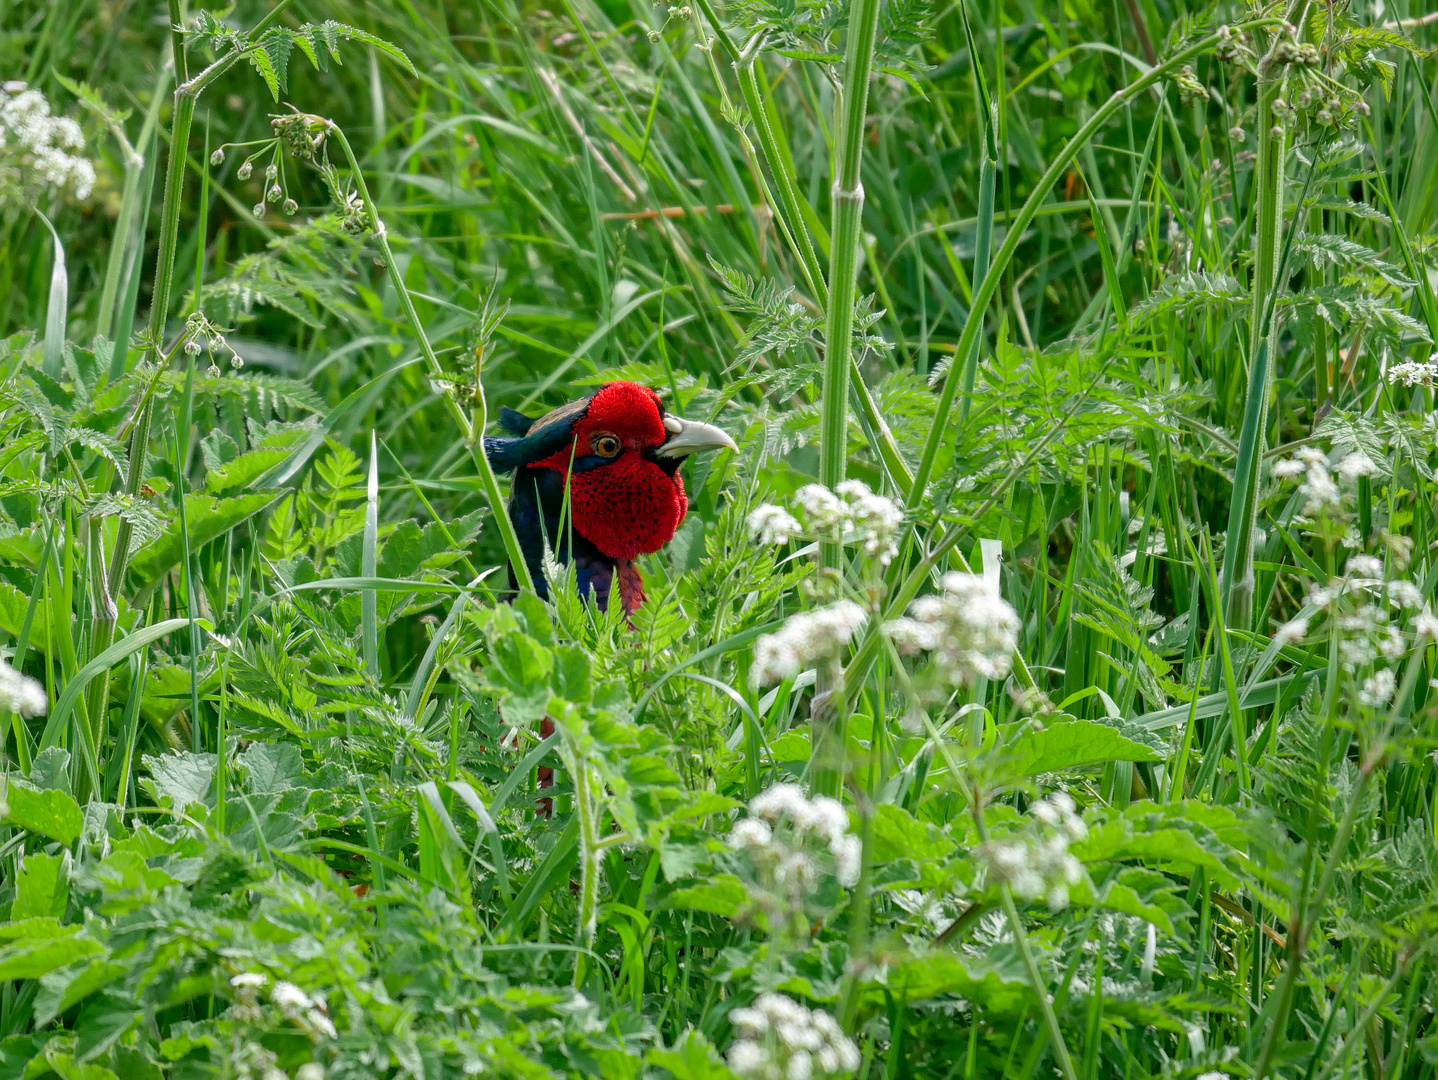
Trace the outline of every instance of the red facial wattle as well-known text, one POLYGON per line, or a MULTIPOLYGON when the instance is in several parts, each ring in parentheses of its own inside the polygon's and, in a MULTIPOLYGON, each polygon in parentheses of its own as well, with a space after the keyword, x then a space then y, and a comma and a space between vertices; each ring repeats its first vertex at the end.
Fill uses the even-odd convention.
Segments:
POLYGON ((535 463, 568 476, 570 507, 574 529, 610 558, 625 561, 660 550, 673 536, 688 510, 681 477, 662 468, 649 457, 671 434, 665 426, 658 397, 646 387, 620 382, 606 385, 591 399, 585 415, 574 424, 574 445, 535 463), (590 453, 593 440, 606 434, 618 437, 622 448, 612 461, 569 474, 570 463, 590 453))

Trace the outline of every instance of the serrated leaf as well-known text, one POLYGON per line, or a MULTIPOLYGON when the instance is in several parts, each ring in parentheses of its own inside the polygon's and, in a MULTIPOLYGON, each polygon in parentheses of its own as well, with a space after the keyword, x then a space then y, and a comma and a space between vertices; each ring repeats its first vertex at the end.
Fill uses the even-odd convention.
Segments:
MULTIPOLYGON (((208 495, 185 495, 186 522, 188 526, 190 551, 194 551, 248 520, 272 504, 282 493, 264 493, 217 499, 208 495)), ((178 515, 159 538, 136 554, 132 560, 130 572, 145 585, 152 584, 180 562, 184 556, 184 543, 178 515)))
POLYGON ((65 791, 55 789, 39 790, 11 776, 6 787, 4 801, 6 808, 4 823, 30 831, 57 841, 68 847, 78 839, 83 826, 83 815, 75 799, 65 791))

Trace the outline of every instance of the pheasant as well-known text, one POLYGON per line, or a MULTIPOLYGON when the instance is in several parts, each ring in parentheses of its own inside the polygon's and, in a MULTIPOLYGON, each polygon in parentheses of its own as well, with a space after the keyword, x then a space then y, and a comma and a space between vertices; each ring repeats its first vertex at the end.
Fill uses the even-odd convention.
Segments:
MULTIPOLYGON (((632 382, 616 381, 604 384, 589 395, 534 419, 505 407, 498 422, 511 436, 485 438, 485 452, 495 472, 515 472, 508 510, 537 592, 547 599, 548 587, 542 568, 546 544, 560 563, 574 563, 579 591, 605 610, 616 587, 625 613, 631 613, 644 602, 643 583, 634 561, 639 555, 657 552, 670 540, 685 517, 688 505, 678 468, 694 452, 737 447, 732 438, 716 426, 669 415, 654 390, 632 382), (567 488, 568 520, 564 517, 567 488)), ((518 587, 511 569, 511 587, 518 587)))

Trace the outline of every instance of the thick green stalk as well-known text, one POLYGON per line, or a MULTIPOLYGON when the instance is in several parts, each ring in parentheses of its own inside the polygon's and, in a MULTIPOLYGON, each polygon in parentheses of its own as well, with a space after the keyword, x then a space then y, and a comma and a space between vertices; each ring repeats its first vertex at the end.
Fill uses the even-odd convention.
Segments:
MULTIPOLYGON (((980 178, 973 280, 980 280, 987 274, 993 231, 993 215, 997 163, 987 152, 980 166, 980 178)), ((976 379, 979 350, 979 337, 975 335, 972 346, 964 359, 962 390, 958 424, 961 429, 967 424, 976 379)))
MULTIPOLYGON (((1250 306, 1249 375, 1224 558, 1222 591, 1227 625, 1246 631, 1252 623, 1254 596, 1253 544, 1261 473, 1260 467, 1277 336, 1277 321, 1266 318, 1271 296, 1276 287, 1285 181, 1286 133, 1272 107, 1281 94, 1285 70, 1270 51, 1259 66, 1257 134, 1259 144, 1256 166, 1255 257, 1250 306)), ((1282 31, 1275 35, 1275 44, 1287 37, 1282 31)))
MULTIPOLYGON (((835 490, 845 480, 849 413, 848 407, 857 272, 861 254, 864 193, 861 176, 866 109, 879 10, 878 0, 856 0, 849 20, 844 86, 837 100, 837 136, 831 195, 831 230, 828 302, 826 306, 825 352, 821 398, 820 448, 820 483, 835 490)), ((835 683, 820 670, 819 695, 829 694, 830 707, 815 708, 813 716, 810 780, 813 792, 836 797, 840 784, 839 760, 844 719, 841 694, 832 694, 835 683)), ((843 545, 832 538, 820 544, 820 565, 823 572, 842 573, 843 545)))
MULTIPOLYGON (((863 135, 879 8, 877 0, 856 0, 850 15, 843 89, 837 102, 837 140, 831 192, 831 229, 829 289, 826 317, 820 441, 820 482, 833 490, 844 480, 847 454, 848 393, 857 271, 859 262, 864 194, 861 178, 863 135)), ((837 543, 825 543, 821 548, 821 564, 832 571, 840 568, 842 550, 837 543)))
MULTIPOLYGON (((1193 42, 1110 97, 1080 129, 1051 163, 1009 225, 1005 240, 984 277, 974 290, 972 304, 955 350, 955 357, 967 357, 977 342, 985 310, 1030 223, 1085 144, 1092 140, 1117 113, 1159 81, 1169 76, 1194 57, 1213 48, 1220 39, 1216 33, 1193 42)), ((948 371, 936 407, 934 419, 915 474, 910 503, 917 506, 932 475, 939 448, 949 430, 949 419, 961 382, 963 366, 955 362, 948 371)), ((1279 19, 1266 17, 1234 26, 1235 33, 1280 25, 1279 19)))
MULTIPOLYGON (((969 55, 982 134, 983 158, 981 159, 972 282, 980 282, 988 272, 994 226, 994 207, 998 151, 997 146, 998 110, 991 104, 981 61, 968 16, 965 0, 958 5, 969 55)), ((962 357, 963 369, 959 421, 960 430, 966 426, 971 407, 979 353, 979 338, 976 334, 968 353, 962 357)), ((960 356, 956 353, 954 363, 960 363, 960 356)))
MULTIPOLYGON (((741 53, 735 53, 734 65, 743 98, 751 114, 760 148, 774 178, 780 204, 779 223, 799 262, 809 288, 821 305, 827 305, 828 289, 799 200, 794 163, 771 99, 761 93, 755 68, 756 57, 763 40, 757 38, 741 53)), ((855 402, 863 414, 872 446, 896 488, 907 498, 913 478, 862 376, 858 358, 850 350, 849 377, 855 402)))
MULTIPOLYGON (((469 448, 517 582, 522 590, 534 591, 534 585, 495 475, 483 449, 484 400, 481 387, 476 386, 476 427, 452 394, 441 395, 452 418, 469 448)), ((387 239, 387 234, 353 151, 342 130, 331 121, 325 121, 342 148, 369 218, 380 255, 431 377, 445 382, 448 378, 428 339, 387 239)))

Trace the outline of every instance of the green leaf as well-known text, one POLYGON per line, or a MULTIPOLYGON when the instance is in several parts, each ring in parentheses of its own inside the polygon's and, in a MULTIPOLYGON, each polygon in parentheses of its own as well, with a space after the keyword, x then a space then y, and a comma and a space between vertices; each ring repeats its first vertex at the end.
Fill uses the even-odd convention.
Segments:
POLYGON ((932 824, 918 820, 901 807, 890 804, 876 805, 870 827, 870 857, 876 864, 899 859, 910 859, 923 862, 945 860, 954 852, 955 843, 932 824))
POLYGON ((75 1024, 77 1038, 76 1057, 84 1060, 99 1056, 115 1044, 143 1015, 133 1000, 113 991, 105 991, 87 1003, 81 1010, 75 1024))
POLYGON ((92 939, 78 936, 79 927, 67 927, 68 935, 49 938, 31 938, 19 941, 0 950, 0 980, 23 979, 36 979, 52 971, 104 951, 102 946, 92 939))
POLYGON ((280 81, 269 54, 262 46, 256 45, 249 50, 246 55, 252 65, 264 80, 270 91, 275 102, 278 103, 280 94, 280 81))
POLYGON ((721 874, 704 883, 676 890, 668 895, 664 906, 707 912, 731 919, 748 899, 747 891, 738 877, 730 874, 721 874))
POLYGON ((252 450, 209 466, 206 484, 207 493, 216 495, 228 490, 248 488, 283 461, 308 434, 309 428, 297 425, 264 437, 252 450))
POLYGON ((83 815, 74 798, 64 791, 52 789, 41 791, 13 777, 8 782, 5 794, 5 823, 48 837, 68 847, 79 837, 83 823, 83 815))
POLYGON ((37 1027, 44 1027, 56 1016, 65 1012, 90 994, 114 981, 129 970, 127 965, 111 961, 97 956, 82 962, 78 965, 55 971, 41 977, 34 1005, 34 1022, 37 1027))
POLYGON ((31 784, 42 790, 59 790, 71 795, 71 787, 69 775, 70 755, 63 747, 48 747, 37 754, 32 762, 29 777, 31 784))
MULTIPOLYGON (((194 494, 185 496, 185 508, 189 531, 189 547, 192 552, 218 538, 267 508, 285 493, 253 494, 221 499, 206 495, 194 494)), ((131 571, 145 587, 153 586, 162 576, 180 563, 184 556, 185 546, 178 517, 161 537, 137 553, 131 561, 131 571)))
POLYGON ((1011 778, 1021 778, 1114 761, 1148 762, 1161 760, 1161 756, 1150 747, 1125 736, 1116 727, 1093 721, 1070 719, 1051 724, 1040 730, 1029 730, 1020 735, 1010 747, 1000 767, 1003 774, 1011 778))
POLYGON ((217 763, 216 755, 186 751, 155 756, 144 755, 143 762, 151 777, 140 780, 141 785, 159 805, 181 810, 192 803, 209 804, 212 795, 214 771, 217 763))
POLYGON ((23 859, 16 880, 16 895, 10 918, 17 920, 35 916, 60 918, 64 916, 67 904, 70 869, 70 853, 64 850, 58 857, 41 853, 29 853, 23 859))
POLYGON ((991 947, 986 957, 975 957, 949 952, 937 952, 891 959, 884 965, 882 978, 865 981, 860 992, 861 1010, 866 1013, 884 1008, 889 1001, 899 1000, 909 1005, 938 997, 951 995, 972 1002, 983 1002, 986 1015, 1013 1015, 1032 1003, 1032 995, 1020 959, 1011 944, 991 947))
POLYGON ((697 1030, 690 1029, 669 1049, 652 1049, 645 1056, 645 1063, 665 1070, 676 1080, 733 1080, 734 1075, 727 1066, 712 1043, 697 1030))

